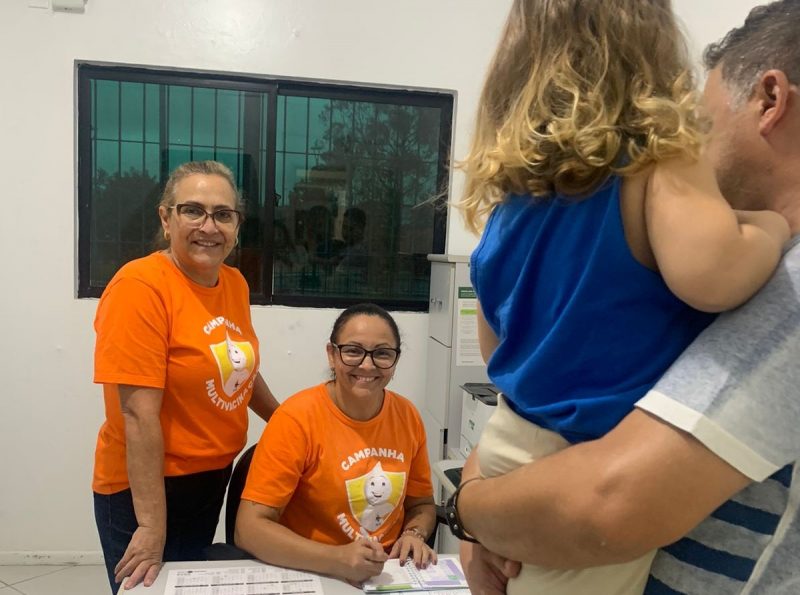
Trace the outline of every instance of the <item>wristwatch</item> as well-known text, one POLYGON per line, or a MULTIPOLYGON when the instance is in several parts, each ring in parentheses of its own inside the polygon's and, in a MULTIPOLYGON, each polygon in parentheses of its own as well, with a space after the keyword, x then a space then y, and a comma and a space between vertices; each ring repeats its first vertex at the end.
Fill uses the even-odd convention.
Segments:
POLYGON ((477 539, 468 534, 464 529, 457 508, 458 500, 460 493, 464 486, 471 482, 482 478, 476 477, 468 480, 460 484, 453 494, 447 500, 445 506, 445 517, 448 525, 453 535, 460 540, 467 541, 475 543, 479 543, 477 539))

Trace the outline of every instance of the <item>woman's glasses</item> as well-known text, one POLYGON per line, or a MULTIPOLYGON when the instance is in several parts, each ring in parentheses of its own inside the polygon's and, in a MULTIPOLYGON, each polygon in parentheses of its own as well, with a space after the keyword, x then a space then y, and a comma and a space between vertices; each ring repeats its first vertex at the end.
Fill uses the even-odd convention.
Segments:
POLYGON ((241 223, 242 218, 242 214, 238 211, 234 209, 221 209, 211 212, 205 211, 205 209, 195 204, 187 203, 180 203, 168 208, 174 208, 178 216, 189 225, 193 227, 202 227, 209 216, 218 228, 230 229, 235 228, 241 223))
POLYGON ((367 350, 362 347, 357 345, 347 344, 340 345, 331 343, 338 350, 341 360, 346 365, 355 367, 361 365, 368 354, 376 368, 387 369, 395 365, 400 353, 400 349, 382 347, 371 350, 367 350))

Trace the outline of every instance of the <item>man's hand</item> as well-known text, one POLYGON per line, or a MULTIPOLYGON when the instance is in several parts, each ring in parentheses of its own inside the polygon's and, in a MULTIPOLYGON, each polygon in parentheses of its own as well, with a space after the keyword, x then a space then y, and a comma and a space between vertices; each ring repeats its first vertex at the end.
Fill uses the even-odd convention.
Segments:
POLYGON ((463 541, 460 547, 460 559, 471 593, 477 595, 505 595, 508 580, 515 577, 519 574, 521 566, 519 562, 511 561, 491 552, 480 544, 463 541))
POLYGON ((341 570, 338 574, 352 584, 359 586, 366 580, 381 573, 385 562, 388 557, 380 543, 371 539, 361 538, 347 545, 339 546, 339 559, 341 570))
MULTIPOLYGON (((505 594, 508 580, 515 577, 519 574, 521 566, 519 562, 509 560, 491 552, 480 544, 466 541, 462 541, 460 545, 460 559, 472 594, 495 595, 505 594)), ((461 480, 462 484, 469 480, 481 478, 480 465, 476 447, 469 455, 462 470, 461 480)))
POLYGON ((115 568, 115 580, 117 584, 127 577, 124 586, 126 590, 131 589, 141 582, 147 587, 151 586, 155 581, 161 568, 165 539, 165 535, 161 532, 147 527, 139 526, 134 533, 128 546, 122 558, 115 568))

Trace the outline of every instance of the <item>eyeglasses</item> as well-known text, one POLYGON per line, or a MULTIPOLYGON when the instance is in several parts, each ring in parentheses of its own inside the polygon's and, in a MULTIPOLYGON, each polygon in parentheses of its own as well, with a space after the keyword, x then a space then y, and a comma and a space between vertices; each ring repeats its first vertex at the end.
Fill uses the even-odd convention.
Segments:
POLYGON ((361 365, 368 354, 376 368, 387 369, 394 366, 400 354, 400 349, 382 347, 371 350, 367 350, 362 347, 357 345, 347 344, 340 345, 331 343, 339 352, 340 358, 345 365, 354 367, 361 365))
POLYGON ((243 218, 242 214, 238 211, 234 209, 219 209, 212 212, 205 211, 205 209, 195 204, 187 203, 180 203, 168 208, 170 209, 174 208, 176 212, 185 222, 193 227, 202 227, 205 223, 208 217, 211 217, 217 228, 224 229, 229 229, 236 228, 241 222, 243 218))

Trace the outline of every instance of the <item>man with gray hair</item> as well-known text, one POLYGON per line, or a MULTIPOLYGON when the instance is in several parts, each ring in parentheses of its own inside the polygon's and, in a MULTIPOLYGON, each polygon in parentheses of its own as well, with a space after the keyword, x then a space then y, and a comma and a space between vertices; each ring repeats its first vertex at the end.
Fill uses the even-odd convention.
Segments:
POLYGON ((659 547, 645 595, 703 594, 708 595, 800 593, 800 424, 800 164, 800 0, 782 0, 753 9, 744 24, 705 51, 709 74, 704 97, 714 125, 708 150, 724 195, 736 209, 778 211, 788 219, 793 236, 771 281, 743 307, 720 316, 688 349, 618 427, 599 440, 579 444, 503 475, 501 490, 497 478, 472 481, 461 490, 456 506, 464 529, 481 544, 462 544, 462 557, 474 593, 504 593, 507 578, 519 568, 511 559, 553 568, 579 568, 624 562, 659 547))

